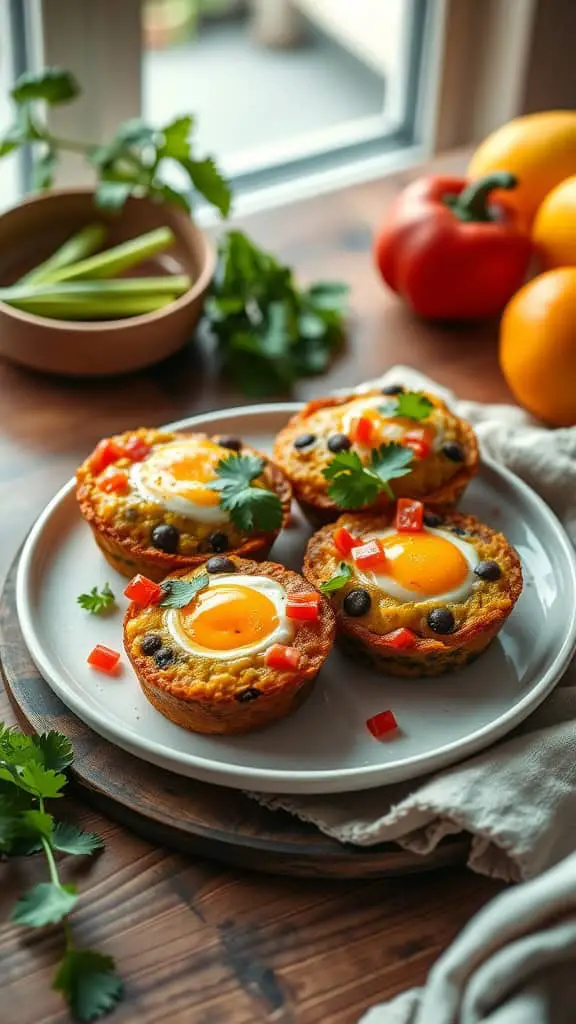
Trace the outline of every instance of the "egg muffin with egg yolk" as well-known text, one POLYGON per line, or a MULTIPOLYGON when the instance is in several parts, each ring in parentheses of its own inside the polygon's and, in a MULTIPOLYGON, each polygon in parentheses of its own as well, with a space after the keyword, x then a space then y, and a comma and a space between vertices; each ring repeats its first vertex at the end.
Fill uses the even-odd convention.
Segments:
POLYGON ((213 556, 203 568, 168 577, 161 585, 164 598, 143 607, 132 602, 124 619, 124 646, 146 697, 158 711, 178 725, 195 732, 217 734, 244 733, 264 726, 294 711, 311 691, 316 677, 333 645, 336 619, 328 601, 298 574, 272 562, 257 563, 232 556, 213 556))
POLYGON ((479 656, 502 627, 522 591, 522 574, 519 556, 503 536, 470 515, 424 513, 421 502, 404 500, 398 503, 398 511, 378 515, 348 514, 319 530, 308 543, 303 572, 313 585, 328 594, 337 617, 338 630, 344 649, 382 673, 403 676, 433 676, 462 667, 479 656), (412 522, 405 523, 404 509, 411 510, 412 522))
POLYGON ((77 471, 77 497, 80 509, 106 559, 119 572, 128 577, 141 573, 157 582, 172 572, 199 565, 212 555, 229 551, 257 559, 265 558, 290 513, 291 488, 281 472, 272 462, 237 439, 142 428, 102 440, 77 471), (236 494, 245 485, 249 501, 242 505, 239 521, 237 510, 221 499, 225 493, 236 494), (232 470, 227 477, 219 477, 219 468, 225 460, 232 470), (268 511, 260 529, 258 515, 263 503, 268 511), (225 484, 233 490, 225 491, 214 489, 214 482, 225 484), (255 489, 270 493, 255 495, 263 501, 254 503, 255 489), (256 513, 249 512, 257 504, 256 513))
POLYGON ((407 391, 399 386, 390 386, 357 393, 312 401, 293 417, 277 436, 274 451, 274 459, 291 483, 297 500, 310 522, 316 526, 335 519, 346 509, 378 510, 389 507, 397 496, 409 496, 425 501, 428 507, 443 510, 455 507, 478 466, 478 448, 473 428, 454 414, 440 398, 428 393, 407 391), (377 490, 367 487, 365 494, 355 489, 348 495, 339 494, 329 473, 357 458, 368 469, 373 456, 384 445, 400 446, 411 456, 399 475, 388 478, 377 490))

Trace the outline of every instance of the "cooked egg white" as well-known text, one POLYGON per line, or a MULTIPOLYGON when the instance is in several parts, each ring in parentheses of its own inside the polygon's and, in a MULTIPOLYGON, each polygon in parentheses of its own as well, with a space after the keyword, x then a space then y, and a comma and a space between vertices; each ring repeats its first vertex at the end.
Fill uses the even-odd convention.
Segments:
MULTIPOLYGON (((402 443, 406 433, 416 430, 425 425, 417 421, 412 421, 400 418, 387 418, 377 412, 378 408, 393 400, 394 396, 378 395, 373 395, 358 398, 342 407, 341 420, 341 431, 349 436, 355 420, 362 416, 367 416, 372 420, 374 427, 374 443, 379 444, 394 442, 402 443)), ((439 450, 443 444, 445 434, 440 411, 434 408, 425 422, 426 427, 430 428, 430 442, 433 450, 439 450)), ((356 442, 356 447, 364 447, 356 442)), ((367 449, 375 445, 371 444, 367 449)))
POLYGON ((183 609, 166 609, 165 623, 173 639, 179 647, 196 656, 226 660, 258 653, 277 643, 287 645, 293 638, 294 626, 285 613, 287 595, 283 586, 276 581, 265 577, 237 574, 219 574, 211 577, 209 586, 196 595, 190 605, 183 609))
POLYGON ((167 510, 202 523, 221 524, 229 521, 228 513, 220 508, 218 493, 205 485, 215 478, 215 466, 226 454, 220 446, 210 441, 190 438, 186 441, 178 441, 156 446, 145 460, 133 464, 130 471, 131 488, 144 500, 154 502, 167 510))
POLYGON ((431 600, 449 603, 466 601, 478 582, 473 570, 480 560, 474 546, 447 530, 425 527, 422 531, 411 533, 399 533, 393 528, 368 535, 365 539, 379 539, 384 547, 386 559, 376 571, 360 571, 355 567, 357 577, 363 578, 383 592, 400 601, 419 603, 431 600))

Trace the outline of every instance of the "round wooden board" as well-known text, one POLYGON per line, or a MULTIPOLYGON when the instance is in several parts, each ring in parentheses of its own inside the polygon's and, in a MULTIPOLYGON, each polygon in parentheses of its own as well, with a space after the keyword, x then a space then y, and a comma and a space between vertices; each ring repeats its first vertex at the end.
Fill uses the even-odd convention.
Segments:
POLYGON ((104 813, 158 845, 260 871, 298 876, 355 878, 389 876, 434 869, 464 862, 469 843, 459 836, 443 841, 434 853, 424 858, 406 851, 392 843, 363 848, 337 842, 285 812, 267 810, 240 792, 189 779, 158 768, 125 752, 97 735, 62 703, 36 671, 20 633, 15 600, 16 557, 0 595, 0 649, 2 653, 2 678, 18 719, 25 730, 40 733, 55 729, 67 735, 74 745, 75 757, 72 773, 85 798, 104 813))

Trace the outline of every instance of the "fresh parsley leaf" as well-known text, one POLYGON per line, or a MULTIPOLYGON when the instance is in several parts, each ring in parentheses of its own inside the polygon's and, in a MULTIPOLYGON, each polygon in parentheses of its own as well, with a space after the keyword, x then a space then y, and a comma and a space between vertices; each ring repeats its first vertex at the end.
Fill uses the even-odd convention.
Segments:
POLYGON ((99 849, 103 848, 103 841, 96 833, 87 832, 68 822, 57 822, 54 826, 52 834, 52 846, 57 850, 65 853, 79 855, 88 855, 99 849))
POLYGON ((54 821, 52 815, 37 809, 25 810, 20 816, 19 825, 19 832, 24 835, 39 840, 41 837, 50 840, 52 836, 54 821))
POLYGON ((74 1017, 81 1021, 92 1021, 109 1012, 121 998, 123 989, 122 981, 115 973, 115 964, 113 958, 91 950, 80 950, 69 947, 53 980, 53 988, 62 993, 74 1017))
POLYGON ((351 567, 346 562, 340 562, 338 573, 329 579, 320 584, 319 590, 324 594, 329 594, 342 588, 348 582, 351 577, 352 573, 351 567))
POLYGON ((432 402, 422 393, 413 391, 407 391, 401 393, 379 408, 379 410, 383 415, 397 417, 407 418, 416 421, 420 421, 427 418, 430 414, 434 407, 432 402))
POLYGON ((81 92, 78 83, 70 72, 59 67, 47 67, 38 72, 26 72, 18 78, 10 94, 17 104, 38 100, 42 100, 51 105, 59 104, 71 101, 81 92))
POLYGON ((160 607, 182 608, 189 604, 197 593, 209 585, 210 579, 208 572, 204 572, 190 580, 176 579, 166 581, 163 585, 166 595, 160 603, 160 607))
POLYGON ((64 770, 72 763, 74 755, 72 745, 67 737, 56 731, 51 731, 31 738, 33 745, 40 753, 41 762, 45 768, 50 769, 56 772, 60 772, 64 770))
POLYGON ((41 927, 47 924, 59 922, 67 915, 78 900, 75 885, 62 885, 50 882, 40 883, 23 895, 16 903, 12 912, 11 919, 14 923, 36 927, 41 927))
POLYGON ((31 762, 22 767, 18 774, 18 785, 38 798, 45 799, 57 798, 62 796, 62 789, 66 783, 66 776, 46 768, 39 764, 31 762))
POLYGON ((100 592, 95 585, 90 592, 79 595, 77 601, 82 608, 93 614, 99 614, 111 608, 115 605, 115 596, 107 582, 100 592))
POLYGON ((253 482, 262 474, 265 464, 264 460, 257 456, 250 454, 246 455, 238 454, 220 460, 216 467, 217 478, 208 484, 209 487, 220 492, 220 507, 229 512, 232 522, 243 532, 263 531, 268 532, 280 528, 282 520, 282 504, 276 493, 260 486, 253 486, 253 482))
POLYGON ((395 497, 388 481, 409 473, 413 455, 410 449, 394 443, 389 443, 372 450, 370 460, 366 465, 362 462, 357 452, 351 451, 338 453, 322 473, 329 482, 328 493, 334 502, 341 508, 359 508, 372 504, 382 492, 391 498, 395 497))
POLYGON ((220 239, 218 267, 205 309, 205 323, 217 341, 223 369, 247 395, 263 396, 288 390, 298 378, 324 371, 343 340, 347 287, 336 283, 320 283, 302 290, 296 282, 291 268, 282 264, 271 254, 257 247, 253 241, 240 231, 229 231, 220 239))

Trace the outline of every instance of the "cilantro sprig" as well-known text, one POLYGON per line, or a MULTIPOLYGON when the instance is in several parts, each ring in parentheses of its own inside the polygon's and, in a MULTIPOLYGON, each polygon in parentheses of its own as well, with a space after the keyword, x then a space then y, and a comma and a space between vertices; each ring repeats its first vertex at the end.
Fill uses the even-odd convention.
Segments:
POLYGON ((252 532, 256 531, 269 532, 279 528, 282 522, 282 505, 277 493, 253 484, 262 474, 265 467, 264 459, 251 454, 235 454, 220 460, 216 467, 217 478, 209 483, 208 487, 218 491, 220 495, 220 507, 229 513, 231 520, 238 529, 244 532, 252 532))
POLYGON ((403 476, 410 472, 413 455, 411 449, 395 443, 388 443, 372 450, 369 462, 364 465, 357 452, 351 450, 337 454, 323 471, 324 477, 329 481, 328 494, 339 508, 354 509, 372 504, 382 492, 393 500, 394 494, 388 481, 403 476))
POLYGON ((351 567, 344 561, 340 562, 338 572, 329 579, 320 584, 319 590, 326 595, 334 592, 343 588, 350 579, 352 575, 351 567))
POLYGON ((245 394, 260 397, 288 390, 298 378, 324 372, 343 340, 348 286, 338 282, 318 282, 306 288, 298 286, 290 267, 281 263, 270 253, 259 248, 241 231, 229 231, 220 240, 218 269, 205 309, 205 325, 217 340, 222 367, 245 394))
POLYGON ((182 608, 189 604, 197 593, 209 585, 210 579, 208 572, 204 572, 195 577, 190 580, 176 579, 168 580, 162 585, 165 592, 165 596, 160 602, 160 607, 182 608))
POLYGON ((115 606, 116 601, 115 596, 107 582, 100 592, 96 585, 87 593, 83 593, 77 597, 77 601, 80 606, 92 614, 99 615, 115 606))
POLYGON ((407 418, 418 422, 427 418, 430 414, 434 407, 432 402, 425 395, 420 392, 412 391, 406 391, 400 393, 380 407, 378 411, 386 416, 407 418))
POLYGON ((179 116, 159 128, 137 117, 120 125, 109 142, 101 145, 53 136, 42 114, 41 104, 53 106, 71 102, 81 94, 81 88, 71 72, 63 68, 53 67, 23 74, 17 80, 10 94, 16 106, 14 121, 0 139, 0 158, 23 147, 31 147, 34 159, 33 184, 36 189, 51 188, 61 152, 70 151, 83 154, 96 176, 96 204, 102 208, 119 211, 129 196, 147 196, 156 201, 174 203, 189 212, 197 195, 217 208, 222 216, 227 216, 231 205, 231 189, 211 156, 198 158, 193 138, 194 120, 193 116, 179 116), (164 176, 165 167, 178 164, 184 183, 180 189, 166 183, 164 176))
POLYGON ((53 978, 53 988, 61 992, 72 1014, 80 1021, 95 1020, 111 1010, 121 997, 122 983, 116 973, 113 959, 94 950, 80 949, 74 945, 69 916, 78 900, 77 886, 61 882, 55 855, 58 851, 69 854, 88 855, 103 847, 101 838, 69 823, 57 822, 46 807, 46 801, 62 797, 67 780, 65 772, 73 760, 73 749, 68 739, 57 731, 31 738, 0 723, 0 855, 9 857, 43 851, 47 861, 49 881, 41 882, 20 896, 11 914, 13 923, 37 928, 51 924, 62 923, 66 948, 53 978))

